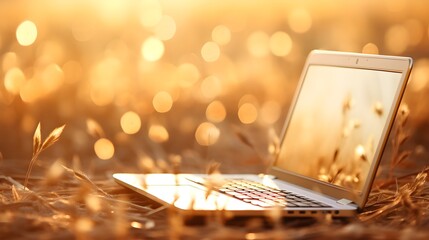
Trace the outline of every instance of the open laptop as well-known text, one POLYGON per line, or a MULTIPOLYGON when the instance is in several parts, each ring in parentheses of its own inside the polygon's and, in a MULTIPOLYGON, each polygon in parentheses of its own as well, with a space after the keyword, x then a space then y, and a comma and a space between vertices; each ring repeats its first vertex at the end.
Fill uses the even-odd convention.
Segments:
POLYGON ((282 216, 306 217, 321 214, 331 214, 336 217, 353 216, 364 206, 371 188, 381 157, 412 67, 412 58, 315 50, 310 53, 305 64, 295 96, 285 123, 280 146, 276 159, 266 175, 242 174, 208 175, 182 174, 141 174, 117 173, 112 176, 119 184, 132 189, 162 204, 172 206, 184 214, 199 215, 211 214, 219 210, 226 211, 231 216, 247 216, 266 215, 270 209, 279 209, 282 216))

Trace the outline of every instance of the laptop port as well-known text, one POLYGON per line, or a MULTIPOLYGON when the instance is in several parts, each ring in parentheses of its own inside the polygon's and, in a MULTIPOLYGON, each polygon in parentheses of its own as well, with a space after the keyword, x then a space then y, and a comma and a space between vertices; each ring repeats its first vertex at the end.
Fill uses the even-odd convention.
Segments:
POLYGON ((307 212, 305 211, 299 211, 300 214, 305 214, 307 212))
POLYGON ((288 213, 289 214, 294 214, 294 211, 289 210, 288 213))

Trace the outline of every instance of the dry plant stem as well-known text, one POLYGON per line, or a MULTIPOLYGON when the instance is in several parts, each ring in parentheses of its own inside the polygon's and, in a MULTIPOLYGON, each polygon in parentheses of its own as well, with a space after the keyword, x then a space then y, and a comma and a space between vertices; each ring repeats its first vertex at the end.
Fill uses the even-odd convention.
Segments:
POLYGON ((107 193, 99 187, 83 173, 79 171, 74 170, 66 167, 67 166, 62 165, 63 168, 67 171, 73 174, 76 178, 82 182, 86 183, 91 186, 97 191, 101 193, 105 196, 110 198, 114 198, 109 194, 107 193))
POLYGON ((393 178, 393 172, 396 167, 411 155, 411 151, 401 151, 401 148, 408 139, 409 137, 408 133, 405 130, 405 126, 407 122, 408 118, 409 111, 407 105, 405 104, 400 107, 399 111, 398 109, 397 119, 394 130, 395 132, 395 137, 392 141, 392 148, 393 150, 389 173, 389 178, 393 178))
POLYGON ((36 153, 36 155, 33 155, 32 159, 30 160, 30 164, 26 173, 24 185, 24 188, 28 190, 27 186, 29 177, 34 166, 34 165, 36 162, 39 155, 39 153, 36 153))
POLYGON ((28 180, 32 170, 41 152, 53 145, 58 140, 62 133, 65 126, 64 124, 60 127, 54 129, 48 136, 42 144, 42 141, 41 136, 40 123, 39 123, 35 131, 33 138, 33 155, 30 162, 29 166, 27 170, 25 180, 24 187, 27 188, 28 180))

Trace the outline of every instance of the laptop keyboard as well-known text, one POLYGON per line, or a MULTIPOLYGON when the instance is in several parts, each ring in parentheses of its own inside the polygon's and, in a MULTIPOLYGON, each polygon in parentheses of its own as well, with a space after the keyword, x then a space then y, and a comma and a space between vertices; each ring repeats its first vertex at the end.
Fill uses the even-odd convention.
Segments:
POLYGON ((267 208, 276 206, 294 208, 327 208, 331 206, 325 204, 298 194, 285 190, 281 190, 269 187, 260 183, 253 181, 241 179, 236 179, 228 182, 221 187, 216 189, 223 193, 246 202, 260 207, 267 208))

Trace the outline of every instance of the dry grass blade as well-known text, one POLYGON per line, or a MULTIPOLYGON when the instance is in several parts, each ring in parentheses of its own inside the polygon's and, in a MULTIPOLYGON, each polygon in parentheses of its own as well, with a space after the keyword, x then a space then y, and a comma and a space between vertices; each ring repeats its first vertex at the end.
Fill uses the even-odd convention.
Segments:
POLYGON ((101 193, 105 196, 111 198, 113 197, 111 195, 107 193, 99 187, 83 173, 82 172, 71 169, 63 165, 62 166, 63 168, 69 172, 74 174, 75 177, 79 180, 91 186, 97 191, 101 193))
POLYGON ((54 144, 58 140, 62 133, 65 126, 65 125, 62 126, 54 129, 49 135, 45 141, 41 145, 41 136, 40 123, 39 123, 35 131, 33 139, 33 155, 30 161, 30 163, 26 173, 24 187, 27 188, 28 179, 35 164, 41 152, 54 144))
POLYGON ((401 219, 400 221, 407 219, 408 222, 414 224, 418 223, 421 217, 422 213, 427 207, 427 202, 425 203, 426 207, 421 206, 421 199, 426 199, 428 194, 426 185, 428 181, 426 181, 428 174, 426 173, 427 168, 416 176, 413 182, 406 183, 395 192, 391 191, 384 191, 377 194, 379 198, 374 205, 375 209, 370 211, 365 212, 360 215, 360 219, 363 221, 367 221, 379 218, 383 216, 388 216, 390 220, 395 218, 394 214, 401 215, 401 213, 407 214, 407 217, 399 216, 401 219))
POLYGON ((102 138, 105 136, 104 132, 102 128, 95 120, 91 119, 87 119, 86 124, 88 133, 95 138, 102 138))
POLYGON ((65 125, 61 125, 63 126, 54 129, 45 140, 42 145, 40 151, 41 151, 49 147, 54 144, 58 140, 62 133, 64 129, 65 125))
POLYGON ((252 149, 256 149, 254 145, 250 139, 242 132, 237 128, 233 129, 235 130, 234 132, 240 141, 244 144, 252 149))
POLYGON ((41 133, 40 127, 41 128, 40 122, 39 122, 36 129, 34 133, 33 140, 33 156, 36 155, 37 152, 39 152, 42 146, 41 133))
POLYGON ((396 166, 397 166, 405 160, 410 156, 412 152, 403 150, 404 143, 408 140, 410 134, 406 131, 405 126, 408 118, 409 112, 408 105, 404 104, 399 108, 398 112, 394 130, 395 136, 392 142, 392 152, 393 150, 390 166, 389 175, 391 179, 393 176, 393 172, 396 166))
POLYGON ((13 184, 11 188, 11 189, 14 200, 16 202, 21 200, 21 197, 18 192, 15 186, 13 184))

